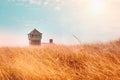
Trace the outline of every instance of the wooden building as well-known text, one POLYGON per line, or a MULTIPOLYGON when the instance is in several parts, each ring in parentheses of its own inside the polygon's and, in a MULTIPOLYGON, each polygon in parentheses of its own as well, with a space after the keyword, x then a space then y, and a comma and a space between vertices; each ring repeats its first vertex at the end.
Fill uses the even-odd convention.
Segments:
POLYGON ((29 33, 28 36, 29 41, 29 45, 41 45, 42 33, 35 29, 29 33))

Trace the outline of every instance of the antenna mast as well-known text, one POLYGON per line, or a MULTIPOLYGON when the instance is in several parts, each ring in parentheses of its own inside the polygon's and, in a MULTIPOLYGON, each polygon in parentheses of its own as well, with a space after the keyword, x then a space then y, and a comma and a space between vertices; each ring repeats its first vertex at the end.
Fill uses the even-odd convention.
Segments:
POLYGON ((79 38, 73 34, 73 36, 79 43, 80 45, 81 42, 79 38))

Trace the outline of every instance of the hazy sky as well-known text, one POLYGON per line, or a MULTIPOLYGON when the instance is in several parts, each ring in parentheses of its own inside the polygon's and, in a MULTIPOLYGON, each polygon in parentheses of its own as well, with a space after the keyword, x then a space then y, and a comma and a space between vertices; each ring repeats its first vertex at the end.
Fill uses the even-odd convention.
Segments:
POLYGON ((103 41, 107 41, 116 39, 120 38, 120 0, 0 0, 0 46, 15 46, 28 45, 28 39, 27 34, 35 28, 41 32, 43 33, 43 37, 42 42, 48 42, 49 38, 53 38, 55 43, 70 44, 75 44, 79 42, 73 37, 73 34, 77 36, 81 41, 82 42, 86 42, 103 41))

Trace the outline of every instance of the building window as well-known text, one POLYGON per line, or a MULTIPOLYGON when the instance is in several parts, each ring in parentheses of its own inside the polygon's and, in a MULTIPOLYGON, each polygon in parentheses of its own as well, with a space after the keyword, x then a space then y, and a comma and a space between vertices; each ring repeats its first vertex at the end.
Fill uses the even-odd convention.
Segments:
POLYGON ((33 34, 30 36, 33 37, 33 34))

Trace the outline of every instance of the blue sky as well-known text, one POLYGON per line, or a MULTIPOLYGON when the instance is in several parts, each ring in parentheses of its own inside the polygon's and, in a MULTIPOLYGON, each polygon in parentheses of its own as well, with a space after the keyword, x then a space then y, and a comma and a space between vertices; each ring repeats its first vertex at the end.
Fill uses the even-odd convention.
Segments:
POLYGON ((48 42, 49 38, 53 38, 55 43, 70 44, 77 44, 78 42, 73 36, 73 34, 77 36, 81 41, 82 42, 88 42, 107 41, 117 39, 120 37, 120 10, 119 12, 120 6, 120 1, 118 0, 0 0, 0 45, 3 46, 15 46, 28 45, 28 41, 27 34, 32 30, 35 28, 39 30, 39 31, 43 33, 43 37, 42 42, 48 42))

